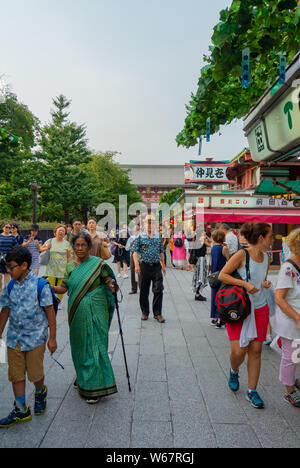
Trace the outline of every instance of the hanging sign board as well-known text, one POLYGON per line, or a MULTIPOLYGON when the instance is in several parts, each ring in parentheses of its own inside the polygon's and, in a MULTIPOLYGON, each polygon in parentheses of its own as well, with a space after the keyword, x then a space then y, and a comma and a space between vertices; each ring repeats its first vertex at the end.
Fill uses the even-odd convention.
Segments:
POLYGON ((296 147, 300 142, 300 84, 296 87, 291 89, 289 93, 282 99, 276 105, 266 117, 258 123, 248 136, 252 159, 259 162, 269 159, 273 157, 280 156, 279 152, 283 152, 290 147, 296 147))
POLYGON ((244 130, 248 140, 253 160, 259 162, 275 159, 295 148, 300 144, 300 52, 287 70, 286 75, 286 85, 270 88, 261 98, 244 119, 244 130))
POLYGON ((228 164, 217 164, 213 165, 197 164, 190 164, 186 163, 184 170, 185 183, 194 183, 214 185, 215 184, 234 183, 236 182, 227 178, 226 171, 229 166, 228 164))

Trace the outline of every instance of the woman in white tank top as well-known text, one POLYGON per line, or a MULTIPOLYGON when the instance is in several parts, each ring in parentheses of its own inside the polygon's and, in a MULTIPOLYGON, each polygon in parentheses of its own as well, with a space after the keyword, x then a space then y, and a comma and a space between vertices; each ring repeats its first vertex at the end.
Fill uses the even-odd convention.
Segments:
POLYGON ((273 241, 273 234, 271 226, 265 223, 245 223, 241 229, 241 233, 248 242, 250 247, 247 249, 250 257, 250 281, 246 282, 245 254, 244 249, 240 250, 230 259, 221 272, 219 276, 220 281, 226 284, 244 287, 253 299, 257 336, 246 348, 241 348, 240 343, 240 336, 243 323, 226 324, 231 347, 231 353, 230 357, 231 365, 230 375, 228 383, 231 390, 235 392, 239 389, 239 368, 248 353, 248 390, 246 398, 255 408, 264 408, 264 403, 256 391, 260 374, 261 362, 262 345, 266 338, 269 319, 269 310, 264 292, 264 288, 270 288, 271 284, 267 279, 269 264, 268 257, 266 253, 273 241), (238 279, 230 275, 237 270, 242 279, 238 279))

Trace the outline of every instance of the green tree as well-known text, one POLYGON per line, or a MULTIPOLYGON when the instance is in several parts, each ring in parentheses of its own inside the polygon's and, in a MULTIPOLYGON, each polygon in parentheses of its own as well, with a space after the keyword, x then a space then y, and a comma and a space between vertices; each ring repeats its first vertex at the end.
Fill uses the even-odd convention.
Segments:
POLYGON ((96 179, 96 182, 94 188, 97 202, 95 206, 105 202, 108 202, 114 205, 117 211, 119 206, 119 195, 127 195, 128 205, 129 206, 134 203, 141 202, 141 198, 137 191, 137 188, 131 183, 130 179, 129 170, 122 169, 114 160, 117 152, 100 152, 92 156, 92 160, 87 166, 96 179))
POLYGON ((56 215, 56 219, 63 218, 65 222, 69 222, 70 216, 81 215, 94 205, 93 194, 93 181, 92 174, 84 168, 91 158, 90 151, 87 146, 86 129, 84 125, 78 125, 69 120, 69 109, 71 102, 65 96, 61 95, 53 100, 54 108, 51 112, 52 119, 50 123, 42 128, 39 140, 40 151, 35 155, 40 162, 37 177, 37 181, 41 188, 40 193, 42 197, 42 203, 39 209, 43 211, 43 216, 47 218, 48 214, 46 207, 51 205, 51 217, 53 208, 58 209, 56 215))
POLYGON ((25 104, 19 102, 16 95, 6 90, 4 101, 0 103, 0 216, 8 218, 11 217, 27 218, 32 210, 30 182, 33 174, 27 171, 27 166, 32 159, 32 150, 35 144, 35 140, 39 125, 38 120, 25 104))
POLYGON ((166 203, 171 206, 174 203, 178 200, 184 191, 184 189, 180 187, 175 189, 170 191, 171 192, 166 193, 160 197, 159 202, 161 204, 166 203))
POLYGON ((210 117, 212 134, 218 131, 220 127, 246 115, 251 107, 268 87, 272 84, 279 74, 279 53, 285 53, 289 64, 299 50, 300 42, 300 4, 295 0, 233 0, 231 7, 220 12, 220 22, 215 26, 209 56, 204 56, 204 61, 208 64, 202 69, 196 94, 192 94, 190 102, 186 107, 187 115, 184 128, 176 138, 178 145, 189 147, 196 145, 200 136, 206 134, 206 120, 210 117), (246 47, 250 47, 251 57, 251 81, 250 88, 244 90, 241 85, 242 69, 242 52, 246 47))

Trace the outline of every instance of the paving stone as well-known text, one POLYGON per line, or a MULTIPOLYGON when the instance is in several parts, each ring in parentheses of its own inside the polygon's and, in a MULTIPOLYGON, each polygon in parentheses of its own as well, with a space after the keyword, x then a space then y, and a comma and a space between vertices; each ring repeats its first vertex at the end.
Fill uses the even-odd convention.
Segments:
MULTIPOLYGON (((36 447, 137 448, 194 448, 239 447, 292 448, 300 446, 300 422, 299 413, 283 401, 284 388, 278 380, 280 356, 267 347, 263 347, 261 376, 258 389, 265 402, 266 408, 261 411, 256 410, 244 399, 248 384, 246 361, 240 368, 240 391, 235 395, 228 389, 229 356, 230 348, 226 330, 217 330, 210 326, 210 291, 207 287, 204 293, 208 300, 203 303, 195 302, 191 287, 192 273, 168 268, 165 283, 163 313, 167 320, 165 324, 158 324, 151 316, 147 322, 141 322, 138 295, 129 296, 130 282, 121 280, 124 299, 120 307, 120 313, 132 391, 129 392, 117 317, 115 313, 109 336, 109 349, 119 393, 103 399, 97 405, 89 406, 72 387, 75 372, 71 356, 67 318, 67 298, 58 314, 58 328, 57 333, 59 348, 55 356, 65 367, 64 372, 46 353, 45 362, 46 383, 49 391, 47 414, 39 418, 34 417, 31 422, 0 432, 0 448, 36 447)), ((13 397, 11 386, 7 379, 7 364, 0 364, 0 417, 6 416, 12 409, 13 397)), ((27 399, 33 406, 33 384, 27 384, 27 399)))
POLYGON ((173 430, 170 422, 137 421, 133 421, 132 430, 131 443, 130 447, 133 448, 174 448, 173 430))
POLYGON ((238 424, 214 424, 213 426, 216 436, 218 448, 260 448, 262 447, 260 442, 252 427, 247 424, 242 425, 238 424))

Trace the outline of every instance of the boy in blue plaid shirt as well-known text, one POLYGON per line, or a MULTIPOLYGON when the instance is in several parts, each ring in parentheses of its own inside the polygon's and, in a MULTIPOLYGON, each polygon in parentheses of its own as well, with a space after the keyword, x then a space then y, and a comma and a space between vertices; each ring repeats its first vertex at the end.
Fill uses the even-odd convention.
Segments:
POLYGON ((56 337, 56 321, 51 290, 48 284, 44 286, 39 301, 38 294, 38 278, 33 271, 29 271, 32 256, 26 247, 16 247, 6 255, 6 265, 14 283, 10 289, 6 286, 0 296, 0 340, 6 324, 9 320, 7 337, 8 371, 9 380, 12 384, 15 397, 14 409, 7 417, 0 420, 0 428, 8 428, 20 423, 30 421, 32 418, 30 409, 26 403, 25 391, 26 379, 26 372, 29 380, 35 384, 35 415, 42 415, 46 409, 47 388, 44 384, 44 372, 43 365, 44 355, 47 339, 49 351, 53 354, 57 350, 56 337), (48 327, 50 331, 50 336, 48 341, 48 327))

